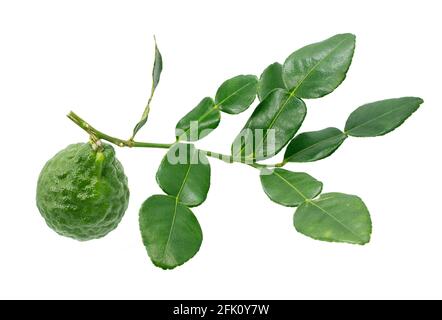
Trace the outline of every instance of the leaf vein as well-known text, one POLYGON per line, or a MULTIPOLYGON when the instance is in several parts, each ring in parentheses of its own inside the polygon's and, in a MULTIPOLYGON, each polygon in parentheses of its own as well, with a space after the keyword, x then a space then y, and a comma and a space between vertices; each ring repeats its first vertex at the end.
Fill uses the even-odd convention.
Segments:
POLYGON ((306 200, 309 198, 307 197, 293 184, 282 176, 277 173, 275 170, 274 173, 277 176, 292 188, 302 197, 306 200))
MULTIPOLYGON (((218 105, 215 104, 213 107, 199 118, 197 119, 199 120, 194 120, 198 122, 198 124, 199 126, 199 122, 203 120, 209 116, 212 112, 218 110, 218 105)), ((180 135, 180 139, 182 136, 186 136, 187 134, 190 130, 190 122, 189 124, 189 128, 186 129, 184 133, 180 135)))
POLYGON ((179 197, 181 193, 188 178, 189 173, 191 168, 191 166, 190 162, 189 162, 187 170, 185 176, 178 192, 175 198, 175 202, 174 211, 172 222, 167 241, 166 242, 165 248, 163 252, 162 259, 161 259, 164 263, 164 259, 168 250, 169 244, 170 244, 171 236, 174 230, 176 219, 177 212, 177 208, 179 201, 179 197))
POLYGON ((339 135, 333 136, 317 142, 305 148, 300 150, 289 157, 289 159, 295 156, 295 155, 299 155, 302 154, 308 150, 321 144, 322 143, 324 143, 330 140, 332 140, 338 137, 343 136, 345 137, 346 136, 341 133, 339 135))
POLYGON ((302 79, 298 84, 292 91, 294 94, 304 82, 319 65, 323 63, 324 59, 325 60, 337 49, 346 41, 349 39, 344 39, 339 43, 326 55, 316 63, 302 79))
POLYGON ((400 111, 400 109, 410 105, 414 103, 410 102, 408 103, 406 103, 396 108, 391 109, 391 110, 377 116, 361 124, 354 127, 347 131, 346 132, 346 133, 350 133, 351 131, 364 126, 383 117, 391 114, 397 111, 400 111))
POLYGON ((313 202, 308 202, 310 203, 319 209, 323 212, 330 217, 345 229, 355 236, 358 240, 364 241, 361 237, 352 230, 336 217, 332 214, 327 211, 315 203, 313 202))

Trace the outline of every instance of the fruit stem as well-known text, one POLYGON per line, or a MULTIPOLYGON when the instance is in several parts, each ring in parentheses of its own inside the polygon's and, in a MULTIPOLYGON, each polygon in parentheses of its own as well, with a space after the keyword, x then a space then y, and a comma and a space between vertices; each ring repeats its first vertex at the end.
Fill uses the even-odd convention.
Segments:
POLYGON ((95 138, 104 140, 114 144, 120 147, 131 147, 154 148, 161 148, 166 149, 170 148, 173 144, 162 143, 140 142, 129 140, 125 140, 108 135, 96 129, 72 111, 66 116, 71 120, 90 135, 95 138))

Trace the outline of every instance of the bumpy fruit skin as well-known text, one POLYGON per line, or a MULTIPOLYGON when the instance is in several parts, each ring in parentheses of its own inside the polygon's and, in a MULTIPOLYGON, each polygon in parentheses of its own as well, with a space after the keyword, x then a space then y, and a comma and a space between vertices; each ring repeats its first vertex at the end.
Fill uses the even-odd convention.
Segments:
POLYGON ((61 235, 83 241, 100 238, 104 236, 117 227, 127 209, 129 197, 129 191, 126 177, 121 163, 116 159, 114 148, 104 143, 102 151, 94 151, 90 143, 71 144, 65 149, 61 151, 46 163, 40 174, 37 187, 37 206, 49 227, 61 235))

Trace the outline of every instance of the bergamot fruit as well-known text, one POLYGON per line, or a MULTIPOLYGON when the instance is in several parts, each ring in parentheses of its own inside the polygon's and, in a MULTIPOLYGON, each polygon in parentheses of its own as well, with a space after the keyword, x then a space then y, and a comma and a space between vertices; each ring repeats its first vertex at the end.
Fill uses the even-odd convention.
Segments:
POLYGON ((37 206, 49 227, 61 235, 84 241, 103 237, 118 226, 127 208, 129 197, 129 191, 125 174, 122 166, 115 156, 115 152, 112 146, 104 144, 96 151, 90 143, 71 144, 65 149, 61 151, 48 161, 40 173, 37 189, 37 206))

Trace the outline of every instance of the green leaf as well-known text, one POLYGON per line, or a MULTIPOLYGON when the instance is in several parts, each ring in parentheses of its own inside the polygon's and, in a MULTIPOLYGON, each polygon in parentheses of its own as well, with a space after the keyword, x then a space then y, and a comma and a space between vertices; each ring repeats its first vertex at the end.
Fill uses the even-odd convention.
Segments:
POLYGON ((282 66, 279 62, 275 62, 266 68, 263 72, 259 80, 258 85, 258 96, 260 101, 264 100, 264 99, 269 93, 275 89, 280 88, 286 88, 282 78, 282 66))
POLYGON ((352 34, 339 34, 321 42, 312 44, 302 48, 291 54, 286 60, 283 66, 283 77, 286 87, 297 96, 303 98, 317 98, 325 96, 335 90, 343 81, 350 66, 354 52, 355 46, 355 36, 352 34))
POLYGON ((254 101, 257 93, 257 84, 258 80, 256 76, 252 75, 239 75, 224 82, 219 88, 216 93, 215 102, 221 111, 231 114, 237 114, 246 110, 254 101))
POLYGON ((321 195, 318 199, 306 202, 299 206, 294 215, 294 225, 297 231, 305 235, 318 240, 333 242, 342 242, 362 245, 368 243, 370 239, 372 228, 371 219, 367 208, 361 199, 357 196, 340 193, 326 193, 321 195))
POLYGON ((278 168, 273 170, 265 169, 262 170, 260 176, 262 187, 271 200, 277 203, 285 206, 294 207, 303 203, 304 201, 315 198, 322 190, 323 184, 306 173, 288 171, 283 169, 278 168))
POLYGON ((155 57, 152 74, 152 84, 151 93, 147 104, 140 120, 135 126, 133 130, 132 139, 135 137, 138 132, 147 122, 150 110, 150 104, 152 100, 155 90, 159 83, 163 65, 162 57, 157 45, 156 39, 154 36, 155 44, 155 57))
POLYGON ((142 206, 139 215, 139 222, 142 239, 149 256, 154 264, 159 267, 165 269, 172 269, 183 264, 193 257, 198 251, 201 245, 203 237, 201 228, 196 218, 190 209, 176 201, 174 197, 163 195, 154 195, 146 200, 142 206))
POLYGON ((401 97, 403 98, 390 99, 367 104, 360 107, 350 114, 345 126, 345 131, 348 135, 356 137, 371 137, 384 135, 392 131, 403 123, 409 116, 416 111, 423 102, 422 98, 412 97, 401 97))
POLYGON ((192 110, 179 121, 176 126, 176 136, 178 140, 195 141, 201 139, 206 136, 219 125, 221 114, 218 108, 211 97, 206 97, 192 110))
POLYGON ((256 108, 243 129, 235 139, 232 145, 232 153, 235 158, 245 160, 259 160, 268 158, 273 156, 281 150, 292 138, 298 130, 304 120, 306 113, 306 107, 303 101, 283 89, 276 89, 269 94, 256 108))
POLYGON ((343 143, 347 136, 339 129, 330 127, 319 131, 307 132, 299 134, 289 143, 284 156, 284 162, 309 162, 319 160, 327 157, 334 153, 339 146, 343 143))
POLYGON ((156 175, 157 182, 163 191, 168 195, 176 197, 180 203, 191 207, 200 205, 206 199, 210 185, 210 166, 206 157, 202 152, 198 150, 191 144, 186 144, 178 143, 171 147, 162 161, 156 175))
POLYGON ((153 69, 152 74, 153 83, 152 86, 152 91, 154 91, 159 83, 162 70, 163 66, 163 63, 161 54, 157 45, 156 38, 155 41, 155 57, 153 69))

